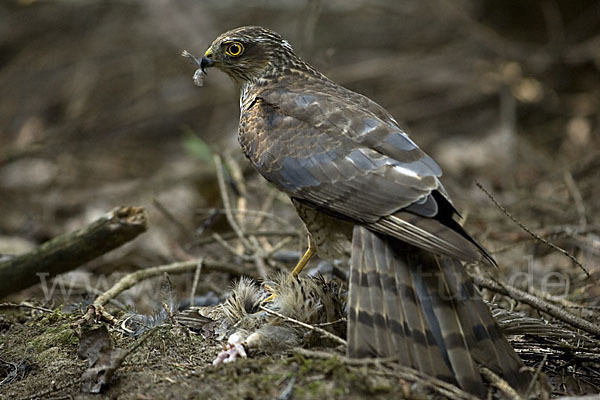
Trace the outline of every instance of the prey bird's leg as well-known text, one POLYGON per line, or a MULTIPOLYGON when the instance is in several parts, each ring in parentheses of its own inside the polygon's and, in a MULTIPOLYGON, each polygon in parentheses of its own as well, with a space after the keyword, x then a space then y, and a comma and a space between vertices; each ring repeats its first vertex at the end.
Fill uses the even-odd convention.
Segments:
POLYGON ((292 277, 297 277, 307 264, 316 252, 316 247, 312 239, 309 234, 308 243, 308 247, 305 253, 299 261, 291 273, 292 277))

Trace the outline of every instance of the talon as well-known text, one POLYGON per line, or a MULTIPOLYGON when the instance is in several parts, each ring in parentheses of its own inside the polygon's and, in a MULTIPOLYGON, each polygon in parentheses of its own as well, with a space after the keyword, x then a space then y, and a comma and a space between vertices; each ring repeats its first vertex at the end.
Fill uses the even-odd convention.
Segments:
POLYGON ((267 303, 273 301, 277 296, 275 293, 275 291, 270 285, 265 283, 263 286, 266 291, 270 293, 270 295, 261 302, 263 303, 267 303))
MULTIPOLYGON (((289 275, 287 279, 287 283, 291 283, 295 279, 297 280, 300 273, 307 264, 314 254, 316 254, 316 249, 311 238, 309 236, 308 243, 308 247, 305 253, 298 262, 294 269, 289 275)), ((271 294, 261 302, 264 304, 273 301, 277 296, 276 291, 268 284, 264 283, 263 286, 266 291, 271 294)))
POLYGON ((271 295, 266 298, 261 302, 266 303, 273 301, 276 297, 277 297, 273 292, 271 295))

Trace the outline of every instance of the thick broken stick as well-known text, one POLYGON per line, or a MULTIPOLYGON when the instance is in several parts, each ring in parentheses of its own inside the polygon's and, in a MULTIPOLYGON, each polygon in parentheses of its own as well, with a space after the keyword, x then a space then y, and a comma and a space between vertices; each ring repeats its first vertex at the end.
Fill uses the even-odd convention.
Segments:
POLYGON ((46 279, 71 270, 132 240, 147 229, 147 223, 144 207, 119 207, 112 210, 99 219, 79 230, 59 236, 43 244, 33 251, 10 259, 0 263, 0 298, 28 287, 40 282, 40 274, 44 274, 46 279))

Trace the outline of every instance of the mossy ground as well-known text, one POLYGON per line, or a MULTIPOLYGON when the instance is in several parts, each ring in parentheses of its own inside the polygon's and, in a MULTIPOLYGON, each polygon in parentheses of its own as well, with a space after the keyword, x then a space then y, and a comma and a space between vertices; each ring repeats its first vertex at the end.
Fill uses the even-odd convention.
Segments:
MULTIPOLYGON (((139 347, 129 355, 115 374, 110 384, 101 394, 107 398, 132 399, 246 399, 285 398, 286 393, 292 393, 294 399, 325 399, 402 398, 407 390, 406 383, 390 377, 373 376, 367 367, 349 367, 338 359, 313 359, 291 352, 261 355, 213 368, 212 361, 222 345, 212 339, 205 339, 181 326, 164 325, 154 329, 139 347)), ((26 371, 19 379, 0 387, 0 399, 62 398, 71 396, 78 399, 95 398, 99 396, 80 392, 80 377, 88 363, 77 356, 78 337, 83 327, 80 323, 81 314, 66 314, 56 311, 51 313, 35 314, 19 312, 2 314, 3 331, 0 340, 0 357, 3 361, 24 366, 26 371)), ((125 337, 115 332, 110 332, 118 347, 128 348, 141 338, 125 337)), ((3 371, 3 379, 8 371, 3 371)))

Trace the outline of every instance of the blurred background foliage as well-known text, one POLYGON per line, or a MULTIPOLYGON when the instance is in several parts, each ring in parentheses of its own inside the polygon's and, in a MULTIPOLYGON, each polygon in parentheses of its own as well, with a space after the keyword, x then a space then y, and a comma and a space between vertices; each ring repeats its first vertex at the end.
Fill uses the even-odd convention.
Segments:
MULTIPOLYGON (((491 187, 498 199, 533 228, 562 224, 597 227, 600 130, 600 2, 591 0, 401 0, 274 0, 252 1, 222 0, 59 0, 53 1, 3 0, 0 9, 0 253, 19 253, 63 232, 76 228, 119 204, 146 205, 151 211, 151 231, 133 247, 144 261, 176 258, 172 244, 191 240, 186 236, 201 224, 199 209, 221 206, 210 155, 215 151, 243 160, 235 140, 238 117, 238 91, 225 75, 212 70, 201 89, 194 86, 191 79, 195 67, 179 55, 184 48, 199 56, 219 33, 244 24, 263 25, 279 32, 290 41, 299 54, 337 82, 374 99, 395 115, 416 142, 439 161, 445 171, 445 183, 477 233, 491 240, 514 238, 515 225, 499 226, 505 220, 474 185, 476 179, 491 187), (156 198, 187 229, 176 228, 151 205, 156 198)), ((247 176, 253 176, 244 161, 240 161, 247 176)))

